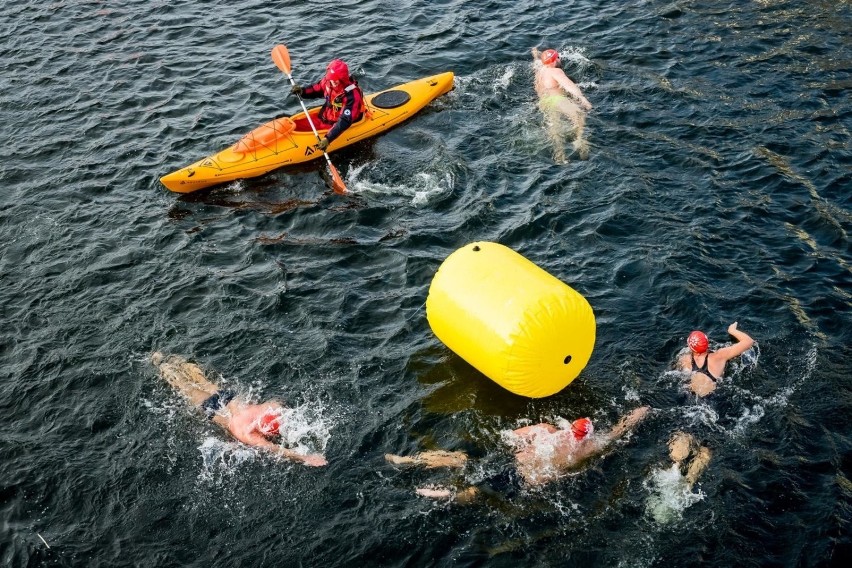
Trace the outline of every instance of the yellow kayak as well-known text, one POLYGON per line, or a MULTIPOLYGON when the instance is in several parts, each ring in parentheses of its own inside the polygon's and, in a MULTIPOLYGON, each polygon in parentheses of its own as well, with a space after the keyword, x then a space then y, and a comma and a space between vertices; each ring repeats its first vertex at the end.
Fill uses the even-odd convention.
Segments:
MULTIPOLYGON (((318 140, 308 125, 304 112, 294 116, 278 118, 255 129, 232 146, 164 176, 160 180, 170 191, 181 193, 187 193, 234 180, 259 176, 278 168, 309 161, 323 156, 317 148, 318 140)), ((364 97, 367 109, 363 118, 353 124, 328 146, 330 152, 376 135, 395 126, 413 116, 430 102, 453 88, 454 73, 446 72, 441 74, 413 81, 364 97)), ((319 106, 309 110, 312 118, 319 112, 319 106)), ((321 137, 328 130, 318 130, 321 137)))

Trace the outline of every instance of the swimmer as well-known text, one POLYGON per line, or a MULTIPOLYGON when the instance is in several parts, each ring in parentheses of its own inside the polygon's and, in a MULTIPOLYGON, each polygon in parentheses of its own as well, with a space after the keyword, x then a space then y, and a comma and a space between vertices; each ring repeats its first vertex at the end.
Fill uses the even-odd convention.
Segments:
POLYGON ((707 336, 702 331, 694 331, 689 335, 687 342, 690 352, 683 355, 678 362, 678 367, 682 370, 690 373, 690 390, 699 397, 705 397, 715 391, 718 381, 724 374, 726 362, 742 354, 754 345, 754 340, 747 334, 737 329, 737 321, 728 326, 728 333, 738 340, 736 344, 708 353, 709 343, 707 336))
POLYGON ((562 69, 558 67, 558 53, 551 48, 540 53, 537 48, 532 48, 531 52, 534 60, 541 60, 541 66, 537 68, 535 76, 535 89, 539 97, 539 107, 545 115, 548 125, 548 132, 555 149, 555 162, 560 163, 567 163, 563 145, 563 141, 559 126, 559 115, 565 115, 574 126, 574 148, 584 160, 588 158, 588 145, 583 136, 585 121, 585 111, 591 110, 592 106, 575 83, 569 79, 562 69))
POLYGON ((690 434, 678 431, 671 438, 668 445, 670 458, 684 476, 688 486, 691 489, 697 481, 700 476, 707 467, 712 456, 710 449, 705 446, 699 446, 695 438, 690 434))
POLYGON ((576 470, 588 459, 603 452, 612 442, 620 438, 635 427, 647 414, 650 408, 646 406, 636 409, 621 418, 615 426, 608 432, 595 435, 593 426, 588 417, 573 421, 570 429, 561 430, 552 425, 545 423, 518 429, 513 432, 521 441, 522 448, 515 455, 515 461, 519 473, 527 486, 539 486, 558 479, 566 473, 576 470))
POLYGON ((199 367, 178 356, 165 357, 157 351, 151 357, 152 363, 157 367, 162 377, 194 406, 198 407, 207 415, 209 419, 226 430, 236 439, 242 443, 268 451, 276 455, 311 466, 327 466, 327 460, 320 454, 303 455, 274 443, 269 439, 279 435, 283 420, 284 407, 277 402, 268 402, 260 404, 251 404, 242 400, 229 390, 221 390, 206 378, 199 367))
MULTIPOLYGON (((573 421, 568 429, 560 429, 551 424, 543 423, 517 429, 512 432, 512 443, 515 449, 513 468, 509 471, 504 471, 484 483, 510 493, 525 487, 537 487, 558 479, 570 472, 579 469, 588 459, 601 453, 614 441, 620 438, 635 427, 647 414, 650 408, 646 406, 636 409, 621 418, 609 432, 596 434, 590 418, 583 418, 573 421)), ((462 452, 447 452, 439 450, 422 452, 410 457, 388 454, 384 457, 388 462, 399 465, 413 465, 431 467, 463 468, 467 463, 467 456, 462 452)), ((459 490, 442 487, 417 488, 416 493, 429 498, 447 498, 460 503, 470 502, 480 492, 475 486, 459 490)))

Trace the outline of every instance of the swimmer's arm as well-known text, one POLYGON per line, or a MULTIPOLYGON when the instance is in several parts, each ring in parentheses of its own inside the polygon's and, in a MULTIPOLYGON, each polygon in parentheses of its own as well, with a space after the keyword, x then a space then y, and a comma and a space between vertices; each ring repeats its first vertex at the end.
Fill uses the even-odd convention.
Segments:
POLYGON ((621 418, 606 437, 606 441, 612 441, 622 436, 637 425, 639 422, 645 418, 650 408, 649 406, 644 406, 634 410, 629 414, 621 418))
POLYGON ((677 364, 678 370, 685 371, 691 371, 691 367, 690 352, 680 357, 677 364))
POLYGON ((531 54, 534 60, 538 60, 540 57, 540 53, 537 47, 532 47, 531 50, 531 54))
POLYGON ((306 454, 308 455, 299 454, 291 450, 272 444, 275 448, 270 450, 277 454, 288 459, 302 463, 305 465, 317 467, 327 465, 327 459, 321 454, 306 454))
POLYGON ((755 341, 747 334, 737 329, 737 322, 733 322, 728 329, 728 333, 732 336, 737 339, 737 343, 734 344, 716 351, 716 354, 723 357, 725 361, 729 360, 740 355, 752 347, 755 341))
POLYGON ((563 89, 577 99, 586 110, 592 110, 592 105, 584 96, 582 92, 577 85, 566 76, 563 71, 559 73, 554 73, 553 76, 563 89))
POLYGON ((265 450, 284 458, 311 466, 322 466, 327 465, 327 460, 320 454, 310 454, 304 455, 280 446, 269 441, 263 435, 252 433, 246 437, 245 442, 251 445, 265 450))

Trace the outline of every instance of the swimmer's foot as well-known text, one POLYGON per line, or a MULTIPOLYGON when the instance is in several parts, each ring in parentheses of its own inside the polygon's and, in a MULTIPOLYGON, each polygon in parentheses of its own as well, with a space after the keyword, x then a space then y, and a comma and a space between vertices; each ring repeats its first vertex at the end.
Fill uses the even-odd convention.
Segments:
POLYGON ((390 463, 397 465, 414 465, 418 463, 416 459, 412 457, 402 456, 391 454, 385 454, 385 460, 390 463))
POLYGON ((453 492, 449 489, 440 487, 434 488, 421 487, 416 489, 415 492, 417 494, 424 497, 436 499, 447 499, 453 497, 453 492))
POLYGON ((578 138, 573 141, 573 148, 578 154, 581 160, 588 160, 589 150, 588 142, 582 138, 578 138))
POLYGON ((438 486, 440 487, 421 487, 416 489, 415 493, 421 496, 434 499, 449 499, 461 504, 469 504, 475 500, 479 492, 477 488, 473 487, 469 487, 460 491, 438 486))
POLYGON ((555 152, 553 157, 554 161, 557 165, 564 165, 569 163, 569 162, 565 153, 563 152, 555 152))

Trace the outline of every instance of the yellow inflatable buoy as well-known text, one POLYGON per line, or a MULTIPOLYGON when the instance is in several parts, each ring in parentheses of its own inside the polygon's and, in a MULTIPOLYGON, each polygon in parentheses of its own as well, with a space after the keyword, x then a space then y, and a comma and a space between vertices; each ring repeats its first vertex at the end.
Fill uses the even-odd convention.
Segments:
POLYGON ((455 251, 442 264, 433 278, 426 303, 427 319, 434 333, 446 346, 499 385, 516 394, 535 398, 549 396, 561 390, 576 378, 589 361, 594 347, 596 327, 593 309, 582 295, 517 253, 502 245, 490 242, 476 242, 455 251))

